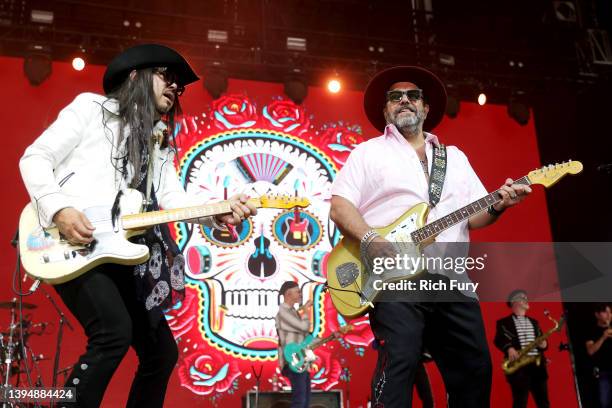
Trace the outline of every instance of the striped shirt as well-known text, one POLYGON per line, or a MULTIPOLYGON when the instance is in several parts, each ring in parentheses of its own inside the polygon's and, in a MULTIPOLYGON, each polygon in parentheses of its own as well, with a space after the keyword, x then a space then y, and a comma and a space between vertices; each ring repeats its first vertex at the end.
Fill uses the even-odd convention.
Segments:
MULTIPOLYGON (((529 318, 525 316, 521 316, 513 315, 513 319, 520 343, 522 349, 534 341, 536 337, 534 328, 529 318)), ((538 355, 540 350, 536 347, 528 352, 528 355, 538 355)))

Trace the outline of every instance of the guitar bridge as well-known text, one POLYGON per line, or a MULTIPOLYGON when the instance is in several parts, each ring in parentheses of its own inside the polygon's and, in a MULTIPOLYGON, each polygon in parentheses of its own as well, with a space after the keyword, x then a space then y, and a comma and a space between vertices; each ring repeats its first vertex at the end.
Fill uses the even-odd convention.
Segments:
POLYGON ((342 264, 338 266, 337 271, 337 275, 338 281, 341 287, 344 288, 350 285, 355 282, 359 275, 359 268, 357 264, 353 262, 348 262, 342 264))

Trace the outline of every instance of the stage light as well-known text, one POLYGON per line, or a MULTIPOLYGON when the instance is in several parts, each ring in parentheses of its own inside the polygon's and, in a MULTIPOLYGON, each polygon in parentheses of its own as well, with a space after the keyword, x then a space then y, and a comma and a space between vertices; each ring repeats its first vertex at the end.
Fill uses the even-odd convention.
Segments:
POLYGON ((299 105, 303 102, 307 95, 308 91, 308 85, 303 74, 299 68, 294 68, 286 78, 284 82, 284 91, 287 96, 295 103, 299 105))
POLYGON ((297 51, 301 51, 303 52, 307 50, 307 41, 305 38, 295 37, 287 37, 286 42, 286 46, 288 50, 297 51))
POLYGON ((511 98, 508 104, 507 111, 509 116, 522 126, 526 125, 529 121, 530 117, 530 111, 528 106, 524 103, 520 101, 515 98, 511 98))
POLYGON ((82 71, 85 67, 86 64, 83 58, 79 57, 75 57, 72 61, 72 67, 77 71, 82 71))
POLYGON ((50 51, 49 47, 42 45, 33 45, 29 47, 28 52, 24 60, 24 72, 31 85, 38 86, 48 78, 52 71, 50 51))
POLYGON ((52 24, 54 20, 54 13, 51 11, 41 10, 37 10, 33 9, 32 11, 31 9, 31 22, 35 23, 44 24, 52 24))
POLYGON ((478 104, 482 106, 486 104, 487 98, 485 93, 481 92, 478 96, 478 104))
POLYGON ((224 30, 211 30, 209 29, 207 33, 207 38, 208 42, 215 43, 228 43, 228 32, 224 30))
POLYGON ((327 86, 328 91, 332 93, 338 93, 341 89, 341 83, 340 81, 336 79, 331 79, 333 80, 328 81, 327 86))
POLYGON ((577 19, 576 5, 571 1, 553 1, 554 14, 558 21, 570 23, 576 23, 577 19))
POLYGON ((453 55, 441 53, 439 55, 439 61, 442 65, 449 66, 455 66, 455 58, 453 55))
MULTIPOLYGON (((228 84, 227 72, 221 67, 217 66, 209 69, 204 77, 204 86, 205 88, 213 99, 217 99, 227 90, 228 84)), ((221 65, 219 62, 217 65, 221 65)))

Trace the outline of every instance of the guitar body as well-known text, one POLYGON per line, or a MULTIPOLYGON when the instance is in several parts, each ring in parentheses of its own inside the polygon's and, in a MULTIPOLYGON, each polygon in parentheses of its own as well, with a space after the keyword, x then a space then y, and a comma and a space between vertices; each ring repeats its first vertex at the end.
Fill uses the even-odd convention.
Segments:
MULTIPOLYGON (((345 236, 334 248, 330 253, 327 264, 329 292, 334 306, 340 314, 348 318, 353 318, 361 316, 367 313, 378 293, 372 286, 372 279, 381 279, 386 282, 401 280, 416 276, 421 271, 415 271, 409 276, 400 276, 392 274, 388 276, 383 275, 375 275, 364 269, 360 256, 360 242, 345 236), (359 293, 363 293, 365 298, 359 295, 359 293)), ((411 208, 403 214, 394 222, 386 227, 375 229, 381 236, 392 242, 411 243, 410 233, 425 225, 429 209, 427 203, 420 203, 411 208)), ((418 252, 418 247, 414 245, 413 251, 418 252)))
MULTIPOLYGON (((106 263, 113 263, 125 265, 136 265, 147 261, 149 256, 148 246, 135 244, 128 241, 130 237, 141 233, 144 231, 127 231, 122 228, 120 216, 117 221, 118 225, 114 229, 111 220, 111 207, 105 206, 99 206, 87 208, 83 212, 95 227, 93 234, 94 241, 90 246, 75 245, 71 244, 60 237, 59 230, 55 227, 46 229, 40 228, 36 209, 29 203, 22 212, 19 224, 19 243, 21 260, 28 274, 32 277, 51 284, 58 284, 66 282, 79 276, 97 266, 106 263)), ((143 199, 142 194, 136 190, 127 190, 120 199, 120 215, 135 214, 140 212, 143 199)))
POLYGON ((301 343, 289 343, 284 348, 283 354, 286 362, 291 370, 297 373, 301 373, 308 369, 310 363, 315 360, 315 355, 309 347, 313 342, 315 338, 311 335, 307 335, 301 343))
MULTIPOLYGON (((328 259, 327 272, 328 284, 333 303, 338 312, 345 317, 352 318, 366 314, 380 292, 373 288, 373 281, 390 282, 409 279, 419 274, 423 270, 385 270, 382 274, 374 276, 370 271, 364 270, 360 256, 360 243, 345 236, 332 251, 328 259)), ((499 190, 493 192, 426 225, 429 208, 426 203, 420 203, 411 208, 390 225, 376 230, 382 236, 394 244, 404 256, 420 257, 420 246, 431 243, 439 233, 459 223, 501 201, 499 190), (413 242, 411 232, 414 232, 417 242, 413 242)), ((547 166, 532 171, 522 178, 514 180, 514 184, 529 185, 539 184, 549 188, 567 174, 579 174, 583 169, 582 162, 570 161, 547 166)))
MULTIPOLYGON (((98 265, 109 263, 128 265, 137 265, 149 260, 149 251, 147 246, 132 243, 128 241, 130 237, 141 234, 152 226, 171 222, 196 220, 200 218, 222 214, 232 213, 230 203, 226 201, 190 207, 141 213, 143 196, 138 190, 126 189, 120 197, 119 212, 115 225, 111 224, 111 206, 99 206, 87 208, 82 211, 96 228, 93 233, 94 241, 88 246, 70 244, 61 237, 57 228, 41 229, 36 209, 29 203, 22 212, 19 224, 19 246, 22 262, 28 274, 34 278, 39 279, 51 284, 58 284, 66 282, 77 277, 98 265)), ((309 199, 282 195, 263 195, 257 198, 250 198, 248 202, 257 208, 271 208, 286 209, 298 207, 305 208, 310 204, 309 199)), ((264 256, 276 263, 272 255, 266 250, 264 256)), ((262 241, 261 248, 266 249, 269 244, 262 241)))

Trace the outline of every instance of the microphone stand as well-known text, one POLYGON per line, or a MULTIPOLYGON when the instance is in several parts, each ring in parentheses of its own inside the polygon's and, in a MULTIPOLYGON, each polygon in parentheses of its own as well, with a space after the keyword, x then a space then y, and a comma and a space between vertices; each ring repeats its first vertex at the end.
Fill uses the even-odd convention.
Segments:
POLYGON ((258 408, 259 396, 260 381, 262 373, 263 367, 264 366, 260 366, 258 373, 255 372, 254 366, 251 366, 251 369, 256 380, 256 385, 255 404, 255 408, 258 408))
MULTIPOLYGON (((51 303, 57 312, 60 317, 59 322, 56 349, 53 367, 52 388, 55 388, 57 384, 57 380, 60 357, 61 344, 63 337, 63 327, 65 323, 70 330, 74 330, 72 326, 65 316, 61 309, 57 305, 53 299, 45 289, 42 286, 41 289, 46 297, 51 303)), ((54 404, 52 400, 50 408, 53 408, 54 404)))

